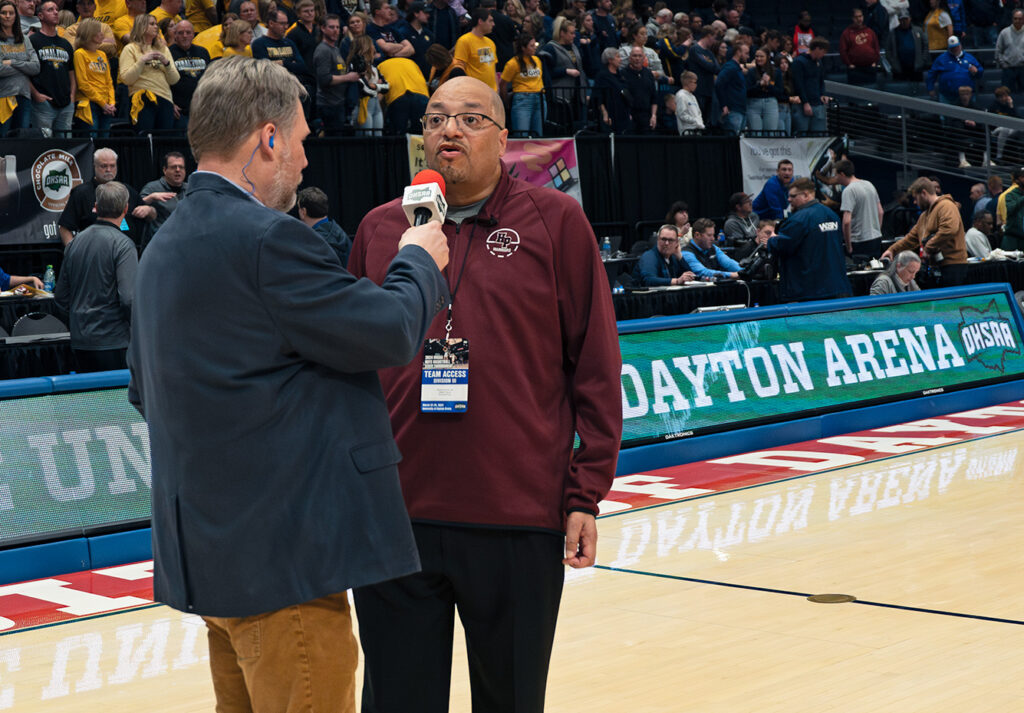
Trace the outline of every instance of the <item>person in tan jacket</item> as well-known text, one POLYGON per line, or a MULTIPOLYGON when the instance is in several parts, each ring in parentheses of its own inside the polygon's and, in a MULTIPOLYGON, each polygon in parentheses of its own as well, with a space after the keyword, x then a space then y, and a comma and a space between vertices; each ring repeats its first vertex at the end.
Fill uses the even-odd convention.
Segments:
POLYGON ((938 195, 934 183, 926 177, 920 177, 912 183, 908 191, 923 212, 914 226, 903 238, 892 245, 883 253, 882 259, 890 258, 904 250, 917 250, 932 268, 936 279, 936 287, 946 287, 963 284, 966 280, 967 266, 967 254, 964 229, 958 205, 949 194, 938 195))

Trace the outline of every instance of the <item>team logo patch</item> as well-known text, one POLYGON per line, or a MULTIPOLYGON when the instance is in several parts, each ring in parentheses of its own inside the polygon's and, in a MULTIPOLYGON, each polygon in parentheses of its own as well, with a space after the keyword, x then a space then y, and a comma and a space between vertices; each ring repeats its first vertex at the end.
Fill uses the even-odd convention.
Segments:
POLYGON ((518 249, 520 245, 520 236, 515 230, 504 228, 500 228, 490 234, 486 240, 486 246, 490 254, 498 258, 507 258, 514 254, 518 249))
POLYGON ((62 212, 72 189, 83 182, 75 157, 71 153, 61 150, 51 150, 39 156, 32 165, 32 184, 35 195, 41 207, 50 212, 62 212))

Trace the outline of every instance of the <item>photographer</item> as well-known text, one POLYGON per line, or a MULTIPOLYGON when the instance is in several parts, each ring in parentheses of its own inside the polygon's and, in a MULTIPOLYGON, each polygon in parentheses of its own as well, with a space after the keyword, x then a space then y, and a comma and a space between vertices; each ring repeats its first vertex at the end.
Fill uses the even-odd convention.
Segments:
POLYGON ((882 258, 892 260, 893 256, 905 250, 918 250, 921 258, 931 266, 937 287, 945 287, 963 284, 966 278, 967 256, 964 228, 957 204, 949 194, 938 195, 934 184, 928 177, 920 177, 912 183, 908 192, 923 212, 912 229, 900 240, 891 246, 882 254, 882 258))

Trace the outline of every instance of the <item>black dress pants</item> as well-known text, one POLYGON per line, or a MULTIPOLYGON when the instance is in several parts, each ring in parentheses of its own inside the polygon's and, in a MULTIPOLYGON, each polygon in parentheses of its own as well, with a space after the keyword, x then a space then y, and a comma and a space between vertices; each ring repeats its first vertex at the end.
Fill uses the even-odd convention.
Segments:
POLYGON ((354 591, 365 664, 362 713, 444 713, 448 712, 455 609, 465 630, 474 713, 540 713, 543 709, 548 668, 564 576, 564 537, 553 533, 419 524, 413 525, 423 569, 420 573, 354 591))

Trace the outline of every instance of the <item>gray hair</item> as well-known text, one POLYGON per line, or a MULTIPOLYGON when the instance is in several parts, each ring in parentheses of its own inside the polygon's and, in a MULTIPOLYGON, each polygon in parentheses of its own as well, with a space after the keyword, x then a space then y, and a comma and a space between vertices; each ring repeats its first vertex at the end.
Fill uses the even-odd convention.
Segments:
POLYGON ((224 158, 232 157, 253 132, 268 123, 276 124, 278 134, 287 132, 302 113, 296 110, 296 102, 306 98, 306 92, 295 76, 282 66, 274 63, 245 57, 232 57, 214 62, 203 75, 193 96, 188 131, 188 137, 194 157, 200 161, 205 153, 224 158))
POLYGON ((96 186, 95 201, 97 218, 119 218, 127 210, 129 198, 129 192, 125 185, 115 180, 96 186))
POLYGON ((678 238, 680 232, 676 225, 668 224, 664 224, 657 230, 657 235, 660 236, 661 232, 666 231, 664 230, 669 230, 673 231, 678 238))
POLYGON ((107 156, 111 158, 116 161, 118 159, 118 155, 113 149, 107 148, 98 148, 94 153, 93 158, 94 162, 98 160, 103 156, 107 156))
POLYGON ((910 264, 915 262, 920 263, 921 259, 918 254, 908 249, 897 254, 894 263, 896 269, 901 270, 910 264))
POLYGON ((601 61, 603 65, 607 66, 611 61, 614 55, 620 54, 618 48, 610 47, 604 50, 601 55, 601 61))

